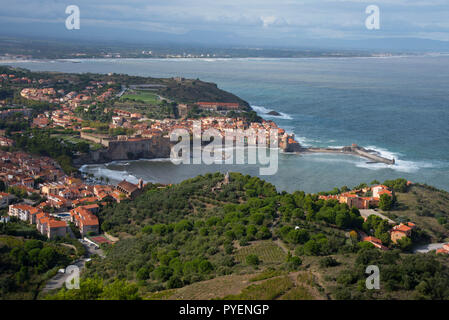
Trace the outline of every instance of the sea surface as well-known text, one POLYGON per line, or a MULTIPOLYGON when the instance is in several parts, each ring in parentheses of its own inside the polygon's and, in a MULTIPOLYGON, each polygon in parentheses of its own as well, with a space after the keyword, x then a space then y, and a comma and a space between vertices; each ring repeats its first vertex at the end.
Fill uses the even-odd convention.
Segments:
MULTIPOLYGON (((449 191, 449 56, 435 55, 373 58, 225 59, 110 59, 16 62, 0 62, 37 71, 83 72, 106 73, 112 72, 155 77, 169 77, 180 76, 214 82, 222 89, 232 92, 248 102, 264 118, 275 120, 278 125, 295 134, 298 141, 304 146, 336 147, 355 144, 379 151, 384 156, 396 159, 397 165, 368 164, 367 160, 350 155, 312 154, 306 155, 280 154, 278 174, 261 177, 277 186, 278 190, 316 192, 346 185, 351 187, 360 183, 403 177, 415 182, 426 183, 449 191), (271 109, 280 112, 280 117, 266 115, 271 109)), ((259 167, 252 165, 175 165, 162 159, 116 162, 108 164, 84 166, 83 170, 118 181, 124 178, 132 182, 142 177, 145 181, 173 183, 208 172, 238 171, 246 174, 259 175, 259 167)))

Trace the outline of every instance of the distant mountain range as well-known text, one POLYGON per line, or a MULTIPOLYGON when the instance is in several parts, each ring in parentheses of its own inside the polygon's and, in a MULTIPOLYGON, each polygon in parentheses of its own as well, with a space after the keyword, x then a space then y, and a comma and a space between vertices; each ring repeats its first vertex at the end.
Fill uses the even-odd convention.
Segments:
POLYGON ((73 45, 97 45, 102 42, 111 48, 142 47, 198 48, 239 49, 250 49, 256 51, 256 49, 271 50, 275 49, 279 51, 286 50, 299 51, 315 50, 329 51, 342 50, 398 53, 413 52, 419 53, 426 52, 449 52, 449 41, 442 41, 418 38, 394 38, 388 37, 380 38, 381 33, 369 33, 366 39, 353 40, 335 39, 280 38, 263 40, 238 35, 231 32, 211 31, 191 31, 181 34, 158 32, 150 32, 120 28, 110 28, 86 26, 78 30, 67 30, 63 23, 39 23, 39 29, 32 23, 23 23, 19 24, 0 22, 0 37, 6 37, 20 39, 36 39, 41 40, 63 42, 73 45))

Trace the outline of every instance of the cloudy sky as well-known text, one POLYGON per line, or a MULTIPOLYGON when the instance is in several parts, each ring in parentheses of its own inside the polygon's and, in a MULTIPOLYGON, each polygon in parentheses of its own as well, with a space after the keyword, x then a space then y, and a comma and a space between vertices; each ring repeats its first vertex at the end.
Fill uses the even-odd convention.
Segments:
POLYGON ((229 44, 247 44, 299 46, 310 41, 368 41, 373 39, 398 38, 417 38, 430 40, 449 41, 449 0, 206 0, 69 0, 65 1, 53 0, 7 0, 0 0, 0 35, 14 35, 71 36, 76 35, 81 38, 99 38, 121 40, 140 40, 145 41, 169 39, 176 41, 180 40, 229 44), (69 5, 76 5, 80 8, 81 18, 81 29, 68 31, 65 27, 65 8, 69 5), (380 30, 368 30, 365 26, 365 8, 370 5, 377 5, 380 9, 380 30))

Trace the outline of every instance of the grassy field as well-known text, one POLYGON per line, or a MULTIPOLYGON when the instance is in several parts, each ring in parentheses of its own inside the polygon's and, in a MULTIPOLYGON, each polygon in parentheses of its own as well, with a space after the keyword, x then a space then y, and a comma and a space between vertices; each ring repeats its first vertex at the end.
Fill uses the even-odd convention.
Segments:
POLYGON ((251 285, 242 290, 241 294, 235 295, 229 295, 224 297, 225 300, 273 300, 281 296, 288 291, 294 286, 292 279, 288 276, 281 277, 267 280, 261 283, 251 285))
POLYGON ((140 113, 151 119, 177 118, 176 117, 177 110, 169 103, 165 100, 161 100, 158 95, 152 92, 141 90, 136 90, 122 96, 119 101, 114 102, 114 107, 131 112, 140 113))
POLYGON ((153 300, 180 300, 184 299, 201 300, 219 299, 230 300, 272 300, 276 299, 289 300, 312 300, 324 298, 317 291, 315 282, 309 279, 310 275, 284 272, 272 272, 272 270, 267 270, 258 274, 231 275, 223 276, 208 280, 199 282, 177 289, 164 290, 146 295, 144 299, 153 300))
POLYGON ((315 300, 315 298, 305 286, 301 285, 298 286, 293 288, 284 294, 280 299, 281 300, 315 300))
POLYGON ((279 276, 285 273, 287 273, 280 270, 272 269, 268 269, 263 272, 258 274, 250 279, 250 282, 255 282, 271 278, 279 276))
POLYGON ((441 242, 449 240, 449 208, 447 204, 449 200, 449 194, 439 191, 431 190, 421 186, 414 186, 406 193, 397 193, 396 196, 397 197, 398 207, 384 214, 398 222, 403 221, 411 221, 415 223, 421 228, 427 230, 432 239, 430 240, 433 242, 441 242), (438 218, 440 218, 441 223, 439 223, 438 218))
POLYGON ((199 282, 174 290, 166 290, 150 294, 145 299, 162 300, 178 300, 182 299, 203 300, 216 299, 228 295, 238 294, 246 287, 250 284, 249 279, 255 274, 248 274, 244 275, 230 275, 218 277, 213 279, 199 282))
POLYGON ((157 95, 151 92, 140 90, 136 90, 132 92, 134 93, 125 94, 119 99, 122 101, 129 99, 137 100, 138 101, 147 104, 156 105, 160 105, 161 101, 157 95))
POLYGON ((278 246, 271 240, 265 240, 261 241, 254 242, 247 246, 241 247, 237 250, 234 256, 236 261, 243 263, 246 263, 246 257, 251 254, 257 255, 263 264, 274 264, 281 263, 285 262, 286 255, 282 249, 278 246))

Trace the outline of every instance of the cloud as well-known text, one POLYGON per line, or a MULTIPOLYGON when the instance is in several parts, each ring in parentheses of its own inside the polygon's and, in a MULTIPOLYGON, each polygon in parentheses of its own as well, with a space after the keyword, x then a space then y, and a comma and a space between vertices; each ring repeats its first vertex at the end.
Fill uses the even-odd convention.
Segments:
MULTIPOLYGON (((113 27, 152 32, 163 32, 176 34, 200 31, 231 32, 238 36, 255 38, 262 42, 280 38, 325 38, 344 39, 365 38, 367 30, 363 27, 366 17, 365 8, 374 3, 380 7, 381 21, 381 30, 376 34, 383 37, 395 36, 410 37, 447 38, 444 34, 449 32, 447 20, 449 16, 449 0, 263 0, 213 0, 127 0, 77 0, 76 3, 80 8, 83 26, 101 27, 108 28, 113 27)), ((20 23, 28 22, 32 24, 34 30, 39 30, 41 21, 61 22, 66 18, 65 8, 70 2, 59 0, 0 0, 1 12, 4 21, 20 23)), ((2 32, 15 31, 7 29, 7 24, 2 32)))
POLYGON ((278 26, 276 27, 283 26, 287 26, 288 24, 285 19, 276 17, 277 16, 261 16, 260 19, 262 21, 264 29, 270 26, 278 26))

